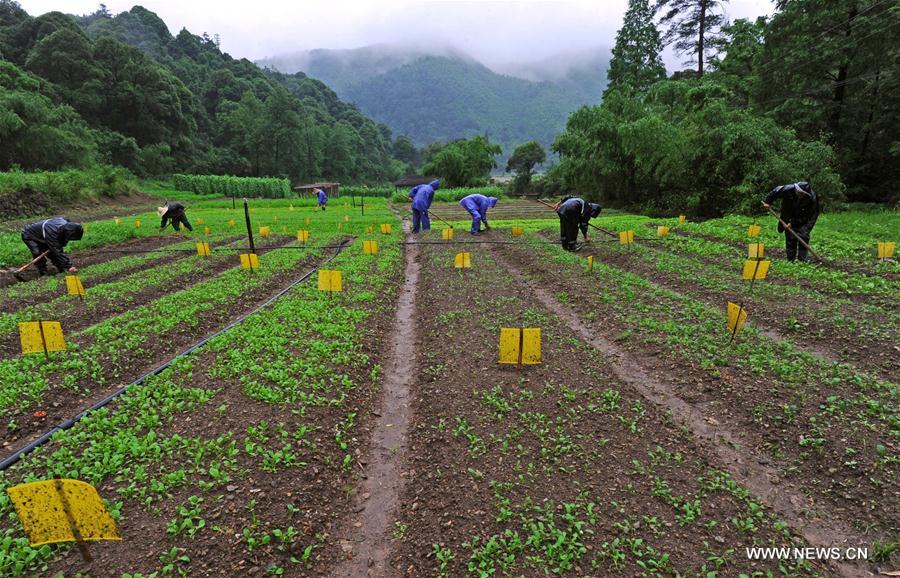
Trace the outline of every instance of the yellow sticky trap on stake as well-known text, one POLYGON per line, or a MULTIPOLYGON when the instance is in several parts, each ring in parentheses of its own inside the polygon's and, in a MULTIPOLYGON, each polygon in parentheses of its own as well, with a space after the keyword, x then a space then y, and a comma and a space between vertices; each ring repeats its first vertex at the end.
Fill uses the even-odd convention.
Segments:
POLYGON ((454 238, 454 229, 446 228, 448 229, 442 229, 442 239, 445 240, 453 240, 454 238))
POLYGON ((350 220, 350 217, 347 215, 344 216, 344 221, 347 222, 351 221, 350 220))
POLYGON ((211 251, 210 246, 208 242, 201 242, 196 244, 197 251, 197 255, 207 257, 211 256, 211 251))
POLYGON ((619 240, 620 244, 627 245, 632 244, 634 240, 634 230, 629 230, 625 231, 619 231, 619 240))
POLYGON ((293 212, 294 210, 294 208, 292 204, 291 205, 290 203, 288 211, 293 212))
POLYGON ((761 231, 761 227, 758 225, 750 225, 749 227, 748 225, 747 233, 748 237, 757 237, 759 236, 761 231))
POLYGON ((300 229, 297 233, 297 240, 300 242, 305 243, 308 241, 309 235, 309 231, 307 230, 300 229))
POLYGON ((312 220, 308 217, 306 217, 304 221, 305 223, 305 225, 310 225, 311 221, 312 220))
POLYGON ((77 295, 83 297, 85 296, 85 290, 82 282, 79 276, 75 275, 66 275, 67 294, 72 295, 77 295))
POLYGON ((531 365, 541 363, 541 328, 501 328, 499 348, 499 364, 531 365))
POLYGON ((680 224, 684 224, 686 221, 686 216, 684 215, 679 215, 678 220, 678 221, 680 224))
POLYGON ((511 232, 512 236, 521 236, 523 233, 523 228, 521 227, 517 227, 513 226, 515 227, 511 227, 511 232))
POLYGON ((114 521, 95 488, 82 481, 70 479, 55 479, 29 483, 11 487, 6 489, 32 547, 53 543, 107 540, 122 540, 114 521))
POLYGON ((42 353, 46 354, 52 351, 63 351, 67 349, 60 323, 55 321, 40 321, 36 322, 25 322, 19 323, 19 329, 22 354, 42 353))
POLYGON ((114 219, 114 221, 116 225, 120 225, 121 223, 121 219, 117 217, 117 218, 114 219))
POLYGON ((197 222, 198 225, 203 225, 204 223, 204 221, 202 217, 198 217, 197 222))
POLYGON ((587 271, 592 271, 593 267, 593 264, 594 258, 592 255, 586 257, 587 265, 587 271))
POLYGON ((235 221, 236 220, 233 219, 229 220, 228 225, 230 227, 234 227, 235 225, 235 221))
POLYGON ((888 259, 893 258, 895 252, 896 244, 895 242, 877 242, 877 255, 879 259, 888 259))
POLYGON ((258 255, 254 253, 250 253, 246 254, 240 254, 241 267, 245 269, 251 269, 251 270, 259 268, 259 262, 258 255))
POLYGON ((266 226, 262 227, 260 227, 259 232, 260 236, 266 238, 264 237, 269 237, 270 233, 270 227, 266 226))
POLYGON ((458 269, 467 268, 471 268, 471 258, 469 252, 460 252, 455 255, 454 262, 454 267, 458 269))
POLYGON ((660 237, 666 237, 669 233, 670 228, 666 226, 658 226, 657 231, 657 235, 660 237))
POLYGON ((748 245, 748 259, 759 260, 764 258, 764 243, 752 243, 748 245))
POLYGON ((140 228, 141 226, 141 220, 135 220, 134 224, 135 228, 140 228))
POLYGON ((766 278, 771 261, 759 260, 751 260, 747 259, 744 263, 742 274, 742 278, 745 280, 761 280, 766 278))
POLYGON ((210 236, 211 230, 208 226, 204 228, 204 234, 208 236, 209 234, 210 236))
POLYGON ((380 229, 382 234, 390 234, 392 231, 392 225, 390 224, 380 224, 380 229))
POLYGON ((377 241, 369 240, 364 240, 363 243, 363 253, 366 254, 376 255, 379 249, 377 241))
POLYGON ((369 226, 366 228, 366 232, 369 233, 373 233, 374 229, 374 227, 373 226, 369 226))
POLYGON ((732 334, 732 336, 736 335, 740 330, 745 322, 747 317, 747 313, 745 309, 734 303, 728 301, 727 306, 727 328, 732 334))
POLYGON ((335 292, 342 292, 342 272, 339 270, 328 270, 320 269, 318 275, 318 291, 335 292))

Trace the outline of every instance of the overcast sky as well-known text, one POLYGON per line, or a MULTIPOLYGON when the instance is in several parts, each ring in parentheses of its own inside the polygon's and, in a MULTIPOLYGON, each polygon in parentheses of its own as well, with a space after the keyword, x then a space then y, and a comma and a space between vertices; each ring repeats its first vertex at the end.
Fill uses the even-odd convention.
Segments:
MULTIPOLYGON (((411 43, 419 47, 431 44, 455 46, 489 65, 518 61, 539 60, 561 52, 577 52, 602 46, 611 47, 627 6, 627 0, 537 1, 448 1, 300 0, 258 0, 239 2, 215 0, 106 0, 107 8, 114 13, 129 10, 136 2, 159 14, 174 35, 183 27, 196 34, 220 34, 222 50, 238 58, 245 57, 252 60, 283 53, 315 48, 353 48, 375 43, 411 43)), ((94 0, 18 0, 32 16, 55 10, 76 14, 94 13, 100 3, 94 0)), ((753 18, 773 11, 771 0, 732 0, 725 8, 729 18, 753 18)), ((669 55, 666 59, 670 66, 678 61, 669 55)))

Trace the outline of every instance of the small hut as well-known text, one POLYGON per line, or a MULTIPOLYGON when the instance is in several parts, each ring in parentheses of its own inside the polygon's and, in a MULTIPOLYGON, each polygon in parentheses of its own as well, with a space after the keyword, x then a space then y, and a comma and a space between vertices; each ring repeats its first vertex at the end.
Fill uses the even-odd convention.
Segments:
POLYGON ((334 182, 323 182, 319 183, 305 184, 294 186, 293 191, 297 192, 299 197, 303 197, 307 195, 313 195, 316 189, 321 189, 330 197, 340 197, 340 183, 334 182))
POLYGON ((403 189, 404 188, 411 188, 415 186, 432 182, 436 178, 432 177, 428 177, 421 175, 409 175, 392 183, 395 188, 403 189))

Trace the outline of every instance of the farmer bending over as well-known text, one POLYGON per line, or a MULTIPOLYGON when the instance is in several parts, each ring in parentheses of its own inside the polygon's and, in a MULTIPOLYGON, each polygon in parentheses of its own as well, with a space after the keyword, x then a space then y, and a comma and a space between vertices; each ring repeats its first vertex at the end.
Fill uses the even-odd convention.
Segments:
POLYGON ((488 208, 494 207, 499 200, 495 197, 489 197, 479 194, 471 194, 460 200, 459 204, 466 209, 472 217, 472 223, 471 234, 476 235, 480 233, 480 225, 483 221, 486 229, 490 229, 486 216, 488 208))
POLYGON ((432 203, 435 191, 440 185, 440 180, 435 180, 426 185, 420 185, 409 192, 412 199, 413 234, 417 233, 421 230, 424 231, 430 229, 430 221, 428 212, 432 203))
POLYGON ((785 223, 786 227, 779 222, 778 231, 785 234, 787 260, 792 261, 796 260, 806 261, 808 257, 808 248, 798 241, 797 236, 808 245, 810 240, 810 233, 815 224, 820 212, 820 206, 817 195, 812 189, 807 181, 777 187, 771 191, 762 203, 763 207, 768 209, 775 200, 782 199, 780 220, 785 223))
MULTIPOLYGON (((69 241, 82 239, 84 231, 80 223, 72 222, 63 217, 54 217, 47 220, 36 222, 26 226, 21 235, 22 240, 26 245, 35 259, 46 252, 56 268, 60 272, 67 271, 74 274, 77 270, 63 250, 69 241)), ((40 275, 44 276, 48 274, 46 256, 35 263, 40 275)))
POLYGON ((560 220, 561 243, 563 248, 569 251, 577 251, 582 247, 577 244, 578 229, 581 229, 585 242, 589 242, 588 226, 590 219, 597 217, 601 211, 600 205, 593 203, 589 203, 580 198, 568 196, 563 198, 557 206, 557 210, 560 220))
POLYGON ((318 208, 324 211, 326 207, 328 200, 327 194, 321 189, 317 189, 318 208))
POLYGON ((158 207, 157 211, 161 219, 160 231, 164 230, 170 220, 175 231, 179 231, 182 223, 188 231, 193 231, 192 227, 186 217, 185 211, 185 207, 181 204, 177 202, 168 202, 162 207, 158 207))

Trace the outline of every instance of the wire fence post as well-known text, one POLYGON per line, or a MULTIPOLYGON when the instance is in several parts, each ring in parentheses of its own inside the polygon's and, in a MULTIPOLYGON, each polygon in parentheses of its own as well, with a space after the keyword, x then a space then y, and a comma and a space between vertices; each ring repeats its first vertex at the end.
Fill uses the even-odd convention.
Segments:
POLYGON ((255 248, 253 236, 251 220, 250 216, 248 202, 245 198, 243 203, 244 207, 245 219, 247 230, 249 243, 250 253, 255 253, 255 248))

